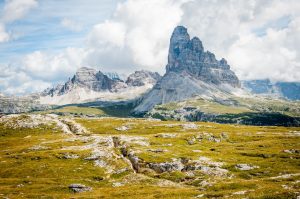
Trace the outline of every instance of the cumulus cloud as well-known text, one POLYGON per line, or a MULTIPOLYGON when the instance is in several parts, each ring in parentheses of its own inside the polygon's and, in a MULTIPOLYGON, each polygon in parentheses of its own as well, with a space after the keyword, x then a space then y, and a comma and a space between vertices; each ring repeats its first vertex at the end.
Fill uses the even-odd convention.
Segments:
POLYGON ((6 0, 6 2, 3 11, 2 21, 6 22, 7 23, 15 21, 21 18, 25 15, 26 15, 29 10, 37 6, 37 4, 38 4, 36 0, 6 0))
POLYGON ((6 24, 8 24, 20 19, 26 15, 30 10, 38 5, 37 1, 35 0, 6 0, 2 11, 2 15, 0 18, 0 42, 4 42, 8 41, 11 37, 11 36, 5 29, 6 24))
POLYGON ((29 54, 19 61, 14 63, 10 65, 1 65, 0 67, 2 71, 0 75, 0 91, 12 95, 17 95, 41 91, 56 84, 61 83, 74 74, 78 68, 82 66, 82 60, 84 60, 85 53, 82 49, 78 48, 67 48, 62 52, 58 54, 50 55, 44 52, 38 51, 29 54))
POLYGON ((299 81, 300 77, 299 71, 300 55, 300 49, 298 45, 300 41, 299 32, 299 20, 300 2, 295 0, 285 1, 278 0, 258 1, 243 1, 233 0, 211 1, 203 0, 190 2, 184 5, 184 15, 181 22, 187 26, 192 35, 198 35, 203 42, 205 47, 216 54, 219 58, 224 57, 228 60, 234 70, 241 79, 248 79, 269 78, 275 81, 299 81))
POLYGON ((35 79, 31 77, 25 72, 21 71, 18 67, 10 66, 0 66, 2 71, 1 75, 0 76, 0 88, 1 92, 2 92, 9 95, 22 95, 27 94, 33 92, 38 92, 52 85, 50 84, 52 83, 44 81, 35 79))
POLYGON ((67 76, 71 76, 82 64, 83 57, 85 53, 82 49, 76 48, 69 48, 60 53, 55 55, 51 55, 38 51, 30 54, 24 57, 21 63, 22 66, 21 69, 32 78, 47 81, 59 81, 63 79, 67 76))
POLYGON ((93 49, 108 49, 106 50, 96 50, 98 53, 93 52, 95 57, 97 53, 99 63, 105 62, 105 60, 110 59, 114 61, 114 51, 124 55, 117 58, 120 60, 125 60, 124 62, 120 61, 113 67, 117 70, 122 70, 128 73, 128 69, 145 69, 162 72, 167 60, 167 54, 170 35, 173 29, 180 21, 183 14, 181 7, 187 1, 169 0, 155 0, 151 1, 129 0, 119 4, 111 19, 99 24, 95 25, 88 37, 89 47, 93 49), (112 52, 112 54, 107 54, 107 51, 112 52))

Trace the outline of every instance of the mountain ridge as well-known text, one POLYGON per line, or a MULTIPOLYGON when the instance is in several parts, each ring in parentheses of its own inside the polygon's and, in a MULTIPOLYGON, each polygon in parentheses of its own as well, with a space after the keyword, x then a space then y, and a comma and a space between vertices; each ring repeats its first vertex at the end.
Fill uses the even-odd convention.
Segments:
POLYGON ((97 71, 94 69, 86 67, 83 67, 78 69, 75 75, 62 85, 58 85, 50 89, 47 89, 43 92, 42 92, 40 100, 41 104, 53 104, 60 105, 76 103, 81 103, 100 100, 107 101, 105 100, 112 101, 128 99, 132 99, 138 97, 144 93, 148 90, 161 78, 159 74, 148 71, 138 71, 128 76, 127 80, 125 81, 116 78, 112 79, 100 71, 97 71))

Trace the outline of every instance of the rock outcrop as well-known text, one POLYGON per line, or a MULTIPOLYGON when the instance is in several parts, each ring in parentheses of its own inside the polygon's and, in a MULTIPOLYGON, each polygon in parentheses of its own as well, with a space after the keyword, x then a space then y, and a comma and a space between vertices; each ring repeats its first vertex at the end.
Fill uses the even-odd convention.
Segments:
POLYGON ((145 94, 140 101, 139 105, 135 108, 134 113, 137 114, 142 114, 152 109, 155 105, 184 100, 196 96, 213 97, 228 96, 234 90, 240 88, 240 82, 234 72, 230 70, 230 67, 225 59, 217 60, 214 54, 208 51, 205 52, 201 41, 196 36, 191 40, 186 28, 182 26, 175 27, 175 29, 170 40, 168 62, 165 75, 156 84, 151 91, 145 94))

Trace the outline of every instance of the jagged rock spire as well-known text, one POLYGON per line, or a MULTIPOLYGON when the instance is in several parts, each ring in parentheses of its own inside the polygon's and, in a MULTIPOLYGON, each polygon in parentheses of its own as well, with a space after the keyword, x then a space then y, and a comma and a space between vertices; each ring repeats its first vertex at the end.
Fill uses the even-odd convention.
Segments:
POLYGON ((214 54, 208 51, 205 52, 201 41, 198 37, 190 38, 186 28, 182 26, 177 26, 174 30, 171 37, 169 50, 168 61, 166 68, 167 73, 170 72, 175 72, 180 73, 184 71, 205 82, 217 84, 225 83, 229 84, 234 87, 240 87, 240 83, 237 77, 234 72, 230 70, 230 67, 225 59, 217 60, 214 54))

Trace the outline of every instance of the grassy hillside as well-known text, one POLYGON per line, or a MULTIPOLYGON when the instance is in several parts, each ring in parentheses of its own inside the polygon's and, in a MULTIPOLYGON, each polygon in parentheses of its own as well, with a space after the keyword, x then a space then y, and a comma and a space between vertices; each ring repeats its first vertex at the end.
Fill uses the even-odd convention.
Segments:
POLYGON ((176 120, 199 121, 209 121, 221 123, 237 123, 257 125, 266 125, 289 126, 300 126, 300 102, 295 102, 264 98, 251 98, 233 97, 225 100, 217 99, 205 99, 197 97, 199 98, 190 99, 185 101, 168 103, 169 104, 158 105, 145 116, 168 120, 176 120))
POLYGON ((97 118, 92 119, 59 117, 44 115, 23 115, 12 117, 1 117, 0 122, 0 196, 5 198, 142 198, 296 198, 299 194, 300 166, 299 162, 300 154, 300 128, 294 127, 268 127, 220 124, 200 122, 191 123, 172 121, 160 121, 144 119, 97 118), (69 186, 75 183, 84 185, 92 190, 76 193, 69 186))
POLYGON ((80 116, 97 117, 101 116, 120 117, 127 117, 129 116, 132 109, 132 107, 131 106, 121 105, 114 105, 102 107, 98 106, 86 106, 83 104, 79 105, 75 105, 65 106, 59 107, 45 111, 40 111, 34 112, 38 114, 52 113, 60 115, 67 115, 80 116))

